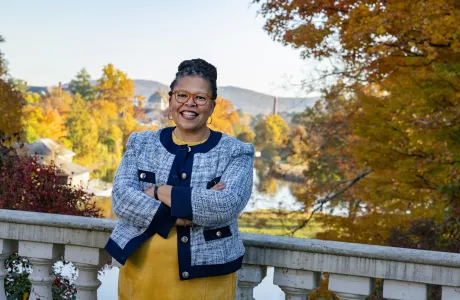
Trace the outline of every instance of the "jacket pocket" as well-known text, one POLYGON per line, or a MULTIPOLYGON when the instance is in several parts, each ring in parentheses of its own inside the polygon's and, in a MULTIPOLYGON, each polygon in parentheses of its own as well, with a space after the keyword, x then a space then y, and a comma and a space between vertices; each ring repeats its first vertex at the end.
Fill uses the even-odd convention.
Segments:
POLYGON ((156 179, 155 177, 155 173, 148 171, 146 171, 138 169, 138 175, 139 181, 144 182, 151 183, 155 183, 156 179))
POLYGON ((227 226, 223 227, 214 229, 204 230, 204 237, 205 241, 209 241, 213 240, 220 239, 232 236, 231 229, 230 231, 230 226, 227 226))
POLYGON ((152 172, 139 169, 138 170, 138 177, 142 190, 146 190, 147 189, 156 183, 156 178, 155 173, 152 172))
POLYGON ((213 179, 207 183, 207 189, 210 189, 218 183, 220 182, 221 176, 220 176, 218 177, 217 177, 213 179))

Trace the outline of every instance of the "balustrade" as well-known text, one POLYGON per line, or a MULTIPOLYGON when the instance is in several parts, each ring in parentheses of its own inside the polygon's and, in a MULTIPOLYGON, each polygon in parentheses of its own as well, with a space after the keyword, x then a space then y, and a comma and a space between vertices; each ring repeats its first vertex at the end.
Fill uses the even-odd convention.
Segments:
MULTIPOLYGON (((329 273, 329 290, 335 293, 341 300, 364 299, 373 291, 376 279, 383 279, 383 294, 385 298, 399 300, 408 299, 427 300, 427 286, 432 285, 442 285, 442 300, 460 300, 460 254, 438 252, 324 241, 241 233, 246 249, 243 267, 238 271, 236 299, 243 300, 252 300, 254 288, 266 277, 268 267, 274 267, 273 283, 281 288, 285 295, 285 299, 294 300, 307 300, 310 294, 318 285, 322 273, 329 273)), ((74 283, 77 289, 77 299, 97 300, 97 291, 101 283, 98 278, 98 271, 110 258, 103 248, 116 222, 111 220, 16 211, 0 210, 0 260, 3 261, 15 251, 29 259, 32 264, 33 271, 29 278, 32 284, 30 299, 52 299, 51 285, 53 281, 52 264, 61 257, 72 262, 79 272, 74 283)), ((0 300, 6 300, 3 282, 8 272, 0 263, 0 300)))

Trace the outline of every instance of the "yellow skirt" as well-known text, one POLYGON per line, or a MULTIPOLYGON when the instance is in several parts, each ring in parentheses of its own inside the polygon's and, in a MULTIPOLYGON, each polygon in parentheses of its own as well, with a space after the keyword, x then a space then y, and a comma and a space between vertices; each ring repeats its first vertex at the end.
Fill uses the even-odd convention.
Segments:
POLYGON ((177 241, 177 233, 175 225, 171 230, 166 240, 157 234, 152 237, 137 249, 128 259, 125 264, 120 270, 118 289, 119 300, 229 300, 233 300, 235 295, 236 276, 236 272, 227 275, 212 277, 197 278, 189 280, 180 281, 178 272, 177 241))

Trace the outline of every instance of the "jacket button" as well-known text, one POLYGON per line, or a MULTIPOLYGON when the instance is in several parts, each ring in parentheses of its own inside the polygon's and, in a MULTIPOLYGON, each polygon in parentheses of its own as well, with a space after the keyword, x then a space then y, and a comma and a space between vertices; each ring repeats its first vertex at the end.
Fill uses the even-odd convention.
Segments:
POLYGON ((186 173, 183 173, 182 172, 181 177, 184 181, 187 177, 187 174, 186 173))
POLYGON ((188 237, 187 236, 183 236, 181 239, 181 240, 183 243, 187 243, 188 241, 188 237))
POLYGON ((216 234, 217 237, 221 237, 222 234, 221 231, 217 231, 216 234))
POLYGON ((188 152, 191 152, 191 147, 188 147, 188 152))
POLYGON ((183 272, 182 273, 182 277, 184 278, 188 278, 189 277, 189 273, 185 271, 183 272))
POLYGON ((146 175, 145 173, 141 173, 140 176, 141 179, 143 179, 147 176, 146 175))

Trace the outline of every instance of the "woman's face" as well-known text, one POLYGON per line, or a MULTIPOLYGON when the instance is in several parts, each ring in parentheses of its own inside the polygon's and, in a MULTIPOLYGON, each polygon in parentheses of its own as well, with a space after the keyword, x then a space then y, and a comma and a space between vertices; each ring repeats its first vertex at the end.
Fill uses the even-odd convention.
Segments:
MULTIPOLYGON (((180 103, 176 100, 176 96, 183 96, 183 94, 178 95, 177 93, 169 98, 169 107, 173 119, 178 128, 185 131, 198 131, 206 126, 207 121, 213 112, 215 105, 214 101, 209 96, 205 105, 197 105, 190 96, 185 103, 180 103)), ((183 91, 194 94, 199 93, 210 95, 212 94, 209 85, 208 81, 198 76, 185 76, 178 80, 173 91, 183 91)))

